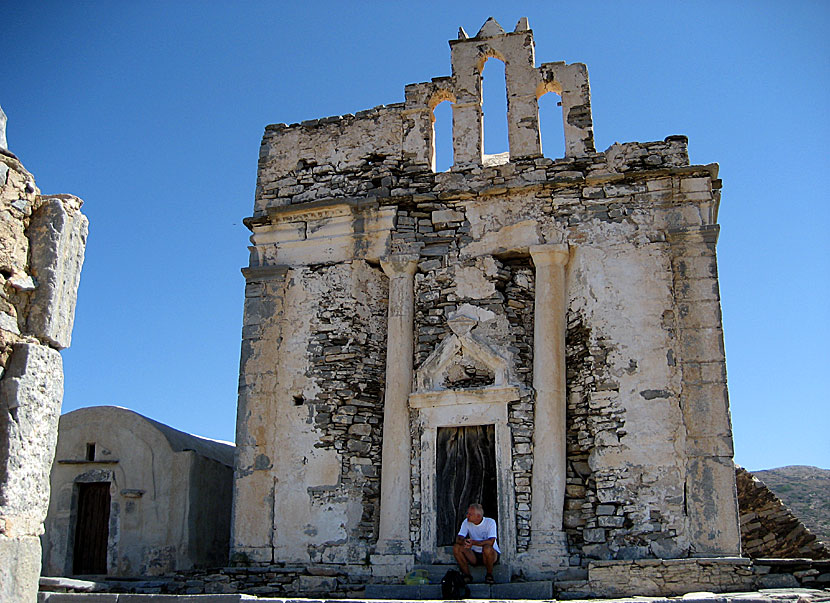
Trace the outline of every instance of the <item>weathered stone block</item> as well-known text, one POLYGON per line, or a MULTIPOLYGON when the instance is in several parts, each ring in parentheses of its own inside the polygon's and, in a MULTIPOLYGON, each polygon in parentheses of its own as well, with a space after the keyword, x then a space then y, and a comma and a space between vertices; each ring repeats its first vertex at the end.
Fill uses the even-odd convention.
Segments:
POLYGON ((740 537, 734 467, 731 457, 706 457, 691 458, 687 463, 686 485, 688 514, 690 518, 690 535, 695 544, 692 553, 696 557, 740 556, 740 537))
POLYGON ((40 572, 41 550, 39 537, 33 536, 23 536, 9 539, 0 533, 0 601, 11 603, 33 603, 37 602, 38 579, 40 572))
POLYGON ((683 328, 720 328, 722 321, 720 303, 714 300, 709 301, 691 302, 682 302, 677 305, 678 318, 683 326, 683 328))
POLYGON ((46 346, 25 343, 14 346, 10 362, 0 385, 0 492, 0 514, 30 516, 41 523, 45 517, 49 496, 49 473, 54 455, 63 390, 62 360, 59 352, 46 346))
POLYGON ((717 278, 717 263, 714 255, 706 255, 702 256, 684 256, 673 259, 673 267, 679 278, 689 279, 702 278, 717 278))
POLYGON ((27 325, 28 332, 60 349, 70 346, 78 287, 88 231, 88 220, 79 210, 82 201, 69 195, 45 197, 42 206, 33 214, 27 233, 30 243, 30 263, 31 271, 37 282, 37 288, 33 291, 27 325))
POLYGON ((685 178, 680 181, 680 191, 685 193, 694 192, 711 192, 712 189, 711 184, 711 180, 708 178, 685 178))
POLYGON ((727 435, 731 434, 728 410, 728 399, 725 384, 721 383, 706 383, 704 384, 689 384, 685 385, 681 394, 681 403, 683 407, 687 433, 691 436, 716 436, 727 435))
POLYGON ((432 212, 431 219, 432 224, 437 225, 443 225, 454 222, 462 222, 464 219, 464 214, 461 212, 453 210, 437 210, 432 212))
POLYGON ((677 278, 675 289, 678 300, 689 301, 719 300, 719 289, 717 279, 712 278, 690 279, 677 278))
POLYGON ((680 332, 679 359, 683 362, 701 362, 722 361, 724 357, 723 334, 721 327, 713 328, 682 328, 680 332))
POLYGON ((605 529, 601 528, 588 528, 583 531, 583 537, 585 540, 585 542, 598 543, 604 542, 606 537, 606 533, 605 529))

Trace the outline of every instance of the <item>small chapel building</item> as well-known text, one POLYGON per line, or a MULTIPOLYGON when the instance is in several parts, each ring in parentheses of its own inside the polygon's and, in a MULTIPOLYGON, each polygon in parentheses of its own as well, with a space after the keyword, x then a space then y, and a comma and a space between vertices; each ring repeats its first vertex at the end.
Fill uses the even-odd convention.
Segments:
POLYGON ((469 502, 481 502, 498 524, 502 561, 514 575, 538 580, 592 560, 673 559, 740 556, 740 539, 716 257, 721 182, 717 164, 690 165, 685 135, 657 141, 616 143, 604 151, 595 150, 588 73, 583 63, 536 63, 532 31, 524 18, 509 32, 490 18, 476 35, 450 41, 451 75, 405 86, 405 101, 343 116, 266 127, 260 150, 254 212, 245 222, 252 232, 246 281, 235 465, 231 556, 250 564, 335 564, 376 581, 397 578, 416 564, 450 563, 450 545, 469 502), (483 151, 481 73, 486 60, 504 62, 509 154, 489 157, 483 151), (540 144, 539 98, 549 93, 560 97, 565 156, 545 158, 540 144), (452 104, 453 166, 446 172, 435 171, 434 108, 445 100, 452 104))
POLYGON ((46 576, 151 576, 198 567, 218 567, 227 564, 232 500, 233 445, 184 433, 124 408, 113 406, 98 406, 78 409, 60 416, 56 456, 50 477, 51 497, 42 540, 43 559, 42 574, 46 576))

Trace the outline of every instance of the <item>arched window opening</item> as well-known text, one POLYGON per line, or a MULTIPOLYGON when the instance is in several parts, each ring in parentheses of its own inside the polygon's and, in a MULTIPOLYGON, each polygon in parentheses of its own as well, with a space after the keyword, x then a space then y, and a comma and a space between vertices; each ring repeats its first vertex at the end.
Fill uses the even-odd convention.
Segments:
POLYGON ((507 96, 504 63, 500 60, 491 58, 486 61, 482 70, 482 95, 484 155, 493 155, 508 152, 509 148, 507 122, 507 96))
POLYGON ((433 110, 433 125, 434 139, 433 159, 432 163, 434 172, 443 172, 449 170, 454 163, 452 122, 453 118, 452 113, 452 101, 446 100, 439 103, 433 110))
POLYGON ((552 159, 563 158, 565 154, 565 140, 561 101, 561 97, 552 91, 544 94, 538 98, 540 131, 542 146, 542 152, 544 156, 552 159))

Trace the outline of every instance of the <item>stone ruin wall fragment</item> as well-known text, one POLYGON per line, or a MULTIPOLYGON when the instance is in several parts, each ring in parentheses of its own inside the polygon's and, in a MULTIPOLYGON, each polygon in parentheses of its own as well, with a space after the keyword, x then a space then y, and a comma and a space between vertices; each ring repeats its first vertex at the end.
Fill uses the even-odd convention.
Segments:
POLYGON ((401 567, 443 559, 434 544, 434 426, 484 422, 496 424, 501 548, 514 571, 532 578, 593 560, 735 556, 740 546, 715 249, 721 184, 717 164, 690 165, 685 136, 669 136, 663 141, 615 144, 602 153, 594 151, 587 70, 582 64, 548 63, 535 68, 532 33, 524 20, 509 34, 490 19, 476 36, 451 41, 453 75, 405 87, 406 101, 344 116, 266 127, 260 151, 254 215, 245 221, 253 233, 246 287, 238 417, 232 558, 253 564, 274 562, 364 564, 371 557, 374 580, 399 575, 401 567), (506 61, 510 155, 499 162, 482 153, 480 69, 490 56, 506 61), (566 156, 555 160, 541 156, 536 98, 549 90, 562 96, 566 156), (432 109, 446 98, 454 102, 454 167, 435 173, 432 109))
POLYGON ((63 391, 63 371, 60 351, 70 345, 77 291, 88 229, 88 221, 79 210, 83 202, 73 195, 42 195, 33 178, 17 157, 6 148, 5 114, 0 111, 0 601, 36 601, 41 562, 40 537, 49 501, 49 474, 54 455, 63 391))

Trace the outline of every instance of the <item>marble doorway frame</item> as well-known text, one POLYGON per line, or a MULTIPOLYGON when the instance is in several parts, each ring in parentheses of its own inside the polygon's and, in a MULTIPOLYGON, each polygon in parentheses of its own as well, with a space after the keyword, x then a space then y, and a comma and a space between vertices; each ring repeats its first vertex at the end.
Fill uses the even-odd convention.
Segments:
POLYGON ((453 563, 451 547, 437 547, 437 493, 436 489, 437 455, 436 441, 439 427, 456 427, 480 425, 494 425, 495 435, 497 493, 498 501, 498 542, 502 552, 502 564, 513 560, 516 555, 516 523, 515 494, 512 469, 512 440, 508 414, 508 403, 519 399, 520 393, 517 387, 497 388, 501 396, 493 396, 494 391, 482 390, 467 390, 465 398, 469 399, 479 392, 485 393, 486 402, 459 404, 451 403, 458 399, 459 391, 432 392, 429 401, 415 394, 410 399, 410 405, 417 410, 417 421, 420 433, 421 517, 420 545, 417 557, 421 563, 453 563))

